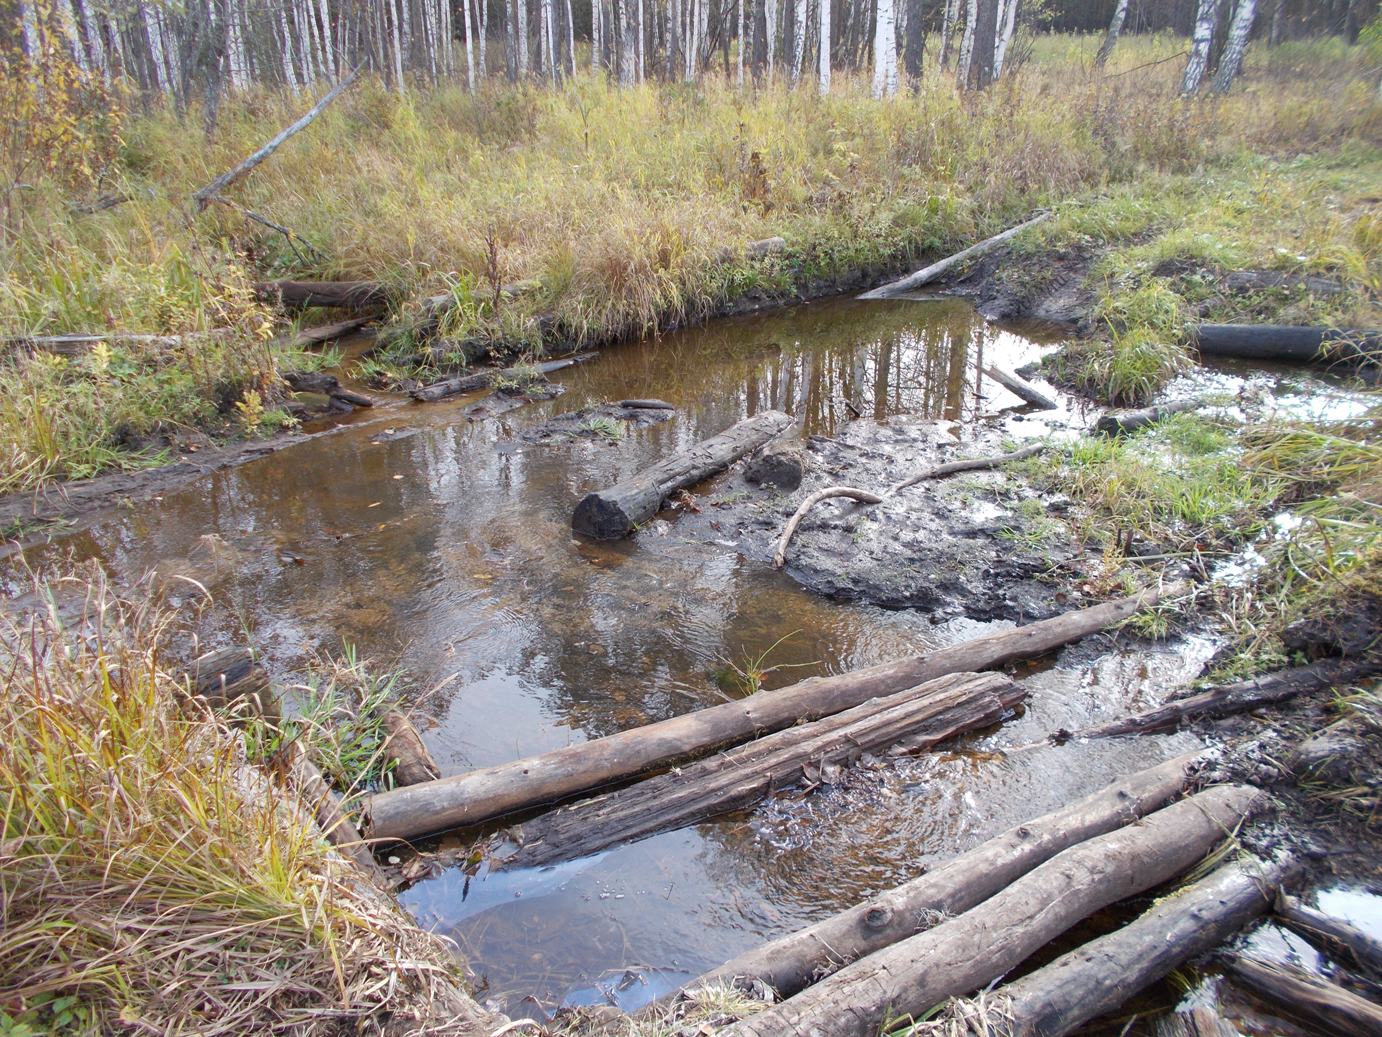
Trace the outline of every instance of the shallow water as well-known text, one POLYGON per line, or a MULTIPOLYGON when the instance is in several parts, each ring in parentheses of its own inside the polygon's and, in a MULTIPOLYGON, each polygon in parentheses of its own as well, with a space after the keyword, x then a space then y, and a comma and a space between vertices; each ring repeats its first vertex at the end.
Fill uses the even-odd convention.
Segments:
MULTIPOLYGON (((569 390, 559 398, 485 418, 462 399, 426 406, 399 403, 356 414, 347 428, 116 513, 28 557, 39 562, 63 552, 98 560, 125 582, 155 569, 173 599, 210 599, 202 625, 203 648, 249 637, 276 678, 288 683, 310 653, 354 643, 365 657, 402 663, 417 676, 420 727, 446 773, 497 763, 681 713, 723 699, 711 672, 771 649, 769 686, 863 666, 973 635, 975 623, 933 624, 926 615, 825 602, 726 545, 680 539, 674 518, 619 544, 582 542, 569 532, 569 513, 579 496, 765 408, 787 409, 812 433, 830 433, 857 413, 878 421, 906 412, 965 424, 1020 402, 975 373, 987 362, 1012 370, 1038 358, 1055 340, 1038 328, 996 328, 959 300, 872 302, 835 300, 721 322, 618 348, 556 376, 569 390), (680 408, 674 420, 614 440, 525 441, 522 430, 554 414, 623 397, 662 397, 680 408)), ((781 797, 752 812, 657 837, 552 870, 469 877, 452 870, 403 894, 420 919, 457 939, 491 996, 512 1010, 536 1015, 562 1002, 636 1004, 758 942, 813 921, 1000 831, 1195 743, 1186 736, 1144 738, 1133 744, 1044 746, 1043 735, 1155 704, 1195 675, 1214 646, 1193 640, 1152 652, 1110 649, 1097 639, 1031 676, 1031 698, 1023 716, 950 752, 851 774, 840 786, 806 797, 781 797)), ((1013 436, 1085 428, 1089 417, 1065 398, 1057 412, 1003 418, 1013 436)), ((716 500, 714 480, 697 494, 716 500)))

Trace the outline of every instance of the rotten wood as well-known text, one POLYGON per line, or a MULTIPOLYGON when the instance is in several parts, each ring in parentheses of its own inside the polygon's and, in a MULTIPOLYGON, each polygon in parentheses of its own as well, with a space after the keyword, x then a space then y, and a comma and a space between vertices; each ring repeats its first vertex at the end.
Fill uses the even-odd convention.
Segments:
POLYGON ((235 714, 245 707, 256 715, 275 720, 281 718, 281 706, 271 688, 267 672, 258 664, 250 650, 240 646, 231 646, 204 653, 193 662, 189 676, 192 692, 217 710, 235 714))
POLYGON ((202 337, 221 337, 231 334, 230 329, 216 329, 212 331, 180 335, 165 335, 134 333, 71 333, 30 336, 12 336, 3 340, 5 351, 43 352, 70 357, 80 356, 99 344, 130 347, 147 347, 157 350, 172 350, 202 337))
POLYGON ((774 552, 773 561, 774 568, 781 568, 785 565, 787 549, 794 534, 802 521, 812 508, 827 499, 842 498, 851 499, 862 504, 877 504, 885 500, 884 496, 862 489, 843 485, 825 487, 807 496, 788 521, 779 539, 774 552))
POLYGON ((333 308, 377 312, 382 310, 388 305, 391 293, 386 285, 371 281, 317 281, 277 280, 257 283, 254 290, 263 301, 275 303, 286 309, 333 308))
POLYGON ((520 367, 502 369, 488 368, 466 375, 442 380, 413 390, 410 395, 419 402, 434 402, 453 396, 489 388, 506 381, 515 382, 531 377, 534 372, 543 376, 576 364, 586 357, 566 358, 520 367))
POLYGON ((951 673, 994 669, 1014 660, 1034 658, 1127 619, 1141 609, 1187 592, 1186 584, 1174 584, 891 662, 838 675, 814 677, 782 689, 766 691, 662 721, 530 757, 375 795, 365 804, 371 838, 404 840, 545 806, 767 733, 844 710, 951 673))
POLYGON ((292 349, 305 349, 343 338, 357 331, 377 318, 373 316, 368 315, 302 329, 276 339, 275 344, 292 349))
POLYGON ((356 826, 344 811, 340 797, 333 789, 299 743, 291 741, 282 751, 285 772, 289 781, 312 814, 326 839, 354 862, 383 888, 388 888, 386 879, 356 826))
POLYGON ((674 404, 658 399, 625 399, 618 401, 618 406, 633 409, 666 410, 675 410, 674 404))
POLYGON ((1268 964, 1249 957, 1235 955, 1225 961, 1225 970, 1239 985, 1279 1007, 1292 1017, 1306 1022, 1319 1033, 1348 1037, 1379 1037, 1382 1033, 1382 1007, 1341 987, 1283 965, 1268 964))
POLYGON ((815 924, 755 948, 692 981, 685 989, 731 983, 749 986, 760 980, 783 997, 790 997, 841 966, 917 933, 918 919, 955 916, 973 908, 1068 847, 1125 826, 1162 807, 1182 792, 1192 767, 1206 754, 1188 754, 1127 776, 1077 802, 1020 825, 895 888, 815 924))
POLYGON ((341 401, 350 405, 369 408, 375 406, 375 401, 370 397, 342 386, 336 376, 320 372, 288 372, 283 375, 284 380, 294 392, 305 392, 316 393, 328 396, 333 401, 341 401))
POLYGON ((1093 428, 1096 433, 1112 437, 1126 434, 1164 420, 1172 415, 1193 411, 1208 406, 1208 401, 1197 399, 1189 399, 1137 409, 1110 410, 1101 415, 1093 428))
POLYGON ((406 715, 397 709, 391 709, 384 714, 382 719, 387 735, 382 749, 386 757, 394 761, 393 775, 397 786, 413 785, 440 778, 441 769, 423 741, 416 727, 406 715))
POLYGON ((1302 326, 1227 324, 1201 324, 1191 327, 1192 337, 1200 353, 1206 355, 1282 361, 1318 365, 1378 363, 1382 342, 1382 332, 1302 326))
POLYGON ((893 749, 894 753, 921 751, 958 735, 995 724, 1026 696, 1023 687, 995 674, 960 673, 947 676, 754 741, 602 796, 579 801, 522 824, 520 848, 498 865, 504 868, 537 867, 588 855, 607 848, 751 806, 779 789, 815 780, 855 761, 861 753, 893 749))
POLYGON ((1031 219, 965 249, 960 252, 931 264, 911 274, 860 295, 860 299, 881 299, 900 294, 931 283, 961 264, 990 252, 1022 232, 1043 222, 1051 217, 1052 213, 1043 212, 1031 219))
POLYGON ((989 365, 984 368, 985 374, 1029 405, 1048 410, 1057 408, 1057 402, 1030 383, 1014 374, 1005 371, 993 365, 989 365))
POLYGON ((1194 717, 1220 718, 1283 702, 1301 695, 1355 680, 1382 671, 1382 665, 1372 661, 1347 661, 1327 660, 1217 687, 1135 715, 1072 733, 1062 732, 1052 738, 1057 742, 1072 738, 1097 738, 1163 731, 1177 727, 1186 719, 1194 717))
MULTIPOLYGON (((984 1002, 952 1003, 935 1028, 940 1029, 948 1021, 983 1015, 1004 1037, 1063 1037, 1098 1016, 1114 1010, 1188 960, 1212 949, 1267 911, 1273 894, 1292 872, 1293 862, 1288 858, 1266 863, 1249 857, 1220 867, 1208 876, 1163 899, 1128 925, 1086 944, 1031 973, 988 994, 984 1002)), ((924 1025, 915 1037, 926 1037, 929 1031, 924 1025)))
POLYGON ((1304 904, 1299 899, 1289 896, 1279 896, 1275 908, 1276 917, 1283 924, 1301 935, 1344 965, 1356 968, 1375 977, 1382 977, 1382 940, 1341 919, 1336 918, 1304 904))
POLYGON ((1247 816, 1259 792, 1244 786, 1217 786, 1149 815, 1137 823, 1066 849, 976 907, 852 963, 792 997, 721 1032, 721 1037, 876 1037, 888 1016, 920 1015, 945 1000, 985 987, 1086 917, 1125 898, 1142 893, 1190 869, 1216 847, 1247 816))
POLYGON ((704 480, 765 445, 791 425, 791 419, 780 411, 766 411, 753 416, 606 489, 589 493, 576 506, 570 523, 576 532, 599 539, 614 539, 629 535, 636 526, 652 518, 670 495, 704 480))

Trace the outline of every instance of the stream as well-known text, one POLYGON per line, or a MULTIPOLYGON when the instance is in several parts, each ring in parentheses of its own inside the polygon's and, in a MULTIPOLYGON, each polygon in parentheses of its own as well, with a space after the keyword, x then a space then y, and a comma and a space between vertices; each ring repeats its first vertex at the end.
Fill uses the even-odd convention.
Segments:
MULTIPOLYGON (((174 601, 209 598, 201 624, 202 650, 248 639, 275 678, 289 684, 312 653, 352 643, 364 657, 405 666, 416 678, 417 722, 445 774, 495 764, 715 704, 727 694, 716 674, 766 655, 765 688, 881 662, 1006 626, 830 602, 739 552, 732 538, 711 543, 679 537, 674 514, 625 542, 592 543, 572 537, 569 514, 578 497, 768 407, 788 410, 810 434, 833 434, 857 414, 879 422, 904 413, 950 421, 961 439, 977 418, 1000 422, 1012 437, 1084 431, 1092 417, 1067 395, 1058 410, 1034 415, 976 371, 988 362, 1012 370, 1037 359, 1060 341, 1049 327, 986 324, 964 300, 835 301, 727 320, 619 347, 555 375, 565 394, 505 411, 471 397, 429 405, 396 402, 348 416, 344 429, 123 509, 27 555, 29 562, 94 558, 124 582, 156 569, 174 601), (674 419, 621 436, 534 440, 523 431, 557 414, 624 397, 661 397, 678 407, 674 419)), ((1010 826, 1063 805, 1130 771, 1199 745, 1192 735, 1150 736, 1126 743, 1042 745, 1043 736, 1156 705, 1196 676, 1217 645, 1195 636, 1148 649, 1095 638, 1030 671, 1031 698, 1020 717, 938 754, 851 770, 836 784, 810 794, 781 796, 755 809, 546 870, 468 875, 456 868, 408 888, 401 899, 422 923, 454 938, 483 986, 478 995, 514 1013, 538 1017, 562 1003, 635 1006, 743 950, 850 905, 1010 826)), ((1242 375, 1227 367, 1206 377, 1230 387, 1242 375)), ((716 502, 717 481, 695 489, 701 504, 716 502)), ((1281 371, 1272 391, 1289 398, 1293 376, 1281 371)), ((2 575, 13 591, 22 579, 12 559, 2 575)))

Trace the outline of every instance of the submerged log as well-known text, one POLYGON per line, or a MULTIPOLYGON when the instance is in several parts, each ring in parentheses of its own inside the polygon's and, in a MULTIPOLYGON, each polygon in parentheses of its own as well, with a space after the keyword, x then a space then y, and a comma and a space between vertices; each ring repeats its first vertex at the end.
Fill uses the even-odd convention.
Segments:
POLYGON ((969 260, 985 254, 1010 240, 1021 232, 1050 218, 1052 213, 1044 212, 1029 220, 1002 232, 946 258, 929 265, 907 276, 874 289, 861 295, 860 299, 879 299, 903 293, 930 283, 938 279, 953 268, 969 260))
POLYGON ((618 406, 631 409, 665 410, 669 411, 676 410, 672 404, 659 399, 626 399, 618 401, 618 406))
POLYGON ((1073 804, 1016 827, 906 883, 807 928, 762 945, 695 979, 686 989, 716 984, 764 982, 782 997, 789 997, 843 965, 911 936, 923 927, 919 919, 955 916, 968 911, 1058 853, 1074 845, 1115 830, 1162 807, 1183 790, 1190 768, 1203 754, 1189 754, 1130 775, 1073 804))
POLYGON ((1207 401, 1196 399, 1189 399, 1137 409, 1117 410, 1109 410, 1099 417, 1094 427, 1094 432, 1112 437, 1126 434, 1161 421, 1173 415, 1193 411, 1208 405, 1207 401))
POLYGON ((341 321, 301 329, 280 339, 279 344, 296 349, 304 349, 340 339, 357 331, 377 318, 373 316, 360 316, 341 321))
POLYGON ((1175 728, 1187 718, 1198 717, 1219 718, 1286 701, 1297 696, 1351 681, 1382 670, 1382 665, 1366 661, 1354 662, 1322 661, 1316 663, 1218 687, 1168 703, 1160 707, 1132 716, 1075 732, 1072 736, 1062 734, 1054 740, 1063 741, 1068 737, 1097 738, 1129 734, 1143 734, 1175 728))
POLYGON ((540 866, 587 855, 616 845, 748 807, 777 790, 816 778, 830 768, 848 765, 862 753, 894 748, 898 752, 920 751, 960 734, 996 723, 1026 696, 1022 687, 994 674, 952 674, 800 726, 790 728, 606 795, 576 802, 522 825, 522 846, 499 866, 506 868, 540 866))
POLYGON ((1186 591, 1182 583, 1079 610, 918 655, 840 675, 811 678, 782 689, 758 692, 745 698, 538 755, 372 796, 366 806, 369 835, 379 839, 408 839, 558 802, 585 792, 804 721, 829 715, 947 674, 994 669, 1010 661, 1035 657, 1125 620, 1142 608, 1186 591))
MULTIPOLYGON (((990 994, 983 1004, 952 1004, 932 1028, 940 1032, 949 1020, 981 1016, 1007 1037, 1062 1037, 1094 1018, 1115 1009, 1192 957, 1208 952, 1268 909, 1272 895, 1291 871, 1290 859, 1267 863, 1250 858, 1222 866, 1207 877, 1162 900, 1127 926, 1094 940, 990 994)), ((923 1025, 914 1037, 926 1037, 932 1031, 923 1025)))
POLYGON ((1376 977, 1382 977, 1382 940, 1344 921, 1307 906, 1295 897, 1279 896, 1276 904, 1275 913, 1279 921, 1322 949, 1344 965, 1357 968, 1376 977))
POLYGON ((282 305, 285 309, 332 308, 359 310, 380 310, 387 306, 391 295, 386 285, 371 281, 334 281, 328 282, 280 280, 256 284, 256 293, 264 300, 282 305))
POLYGON ((653 517, 668 496, 724 470, 736 461, 766 444, 791 424, 791 419, 780 411, 765 411, 739 422, 730 428, 658 463, 605 490, 589 493, 578 503, 571 519, 574 531, 599 539, 613 539, 629 535, 637 525, 653 517))
POLYGON ((281 718, 281 706, 271 687, 267 672, 256 662, 253 653, 246 647, 230 646, 203 654, 193 662, 190 676, 193 693, 207 702, 213 709, 233 713, 247 707, 253 714, 275 720, 281 718))
POLYGON ((1192 337, 1201 354, 1207 355, 1327 365, 1338 363, 1378 363, 1382 342, 1382 332, 1299 326, 1230 324, 1202 324, 1192 327, 1192 337))
POLYGON ((721 1037, 875 1037, 889 1015, 919 1015, 945 1000, 988 985, 1083 919, 1112 904, 1155 887, 1194 866, 1246 816, 1259 792, 1243 786, 1217 786, 1149 815, 1137 823, 1067 849, 973 909, 843 967, 838 972, 781 1003, 722 1031, 721 1037))
POLYGON ((493 368, 477 371, 470 374, 442 380, 413 390, 410 395, 419 402, 434 402, 457 395, 493 387, 506 382, 518 382, 525 378, 531 378, 534 373, 543 376, 581 362, 583 358, 566 358, 538 363, 534 365, 501 369, 493 368))
POLYGON ((383 748, 386 758, 393 760, 395 765, 392 773, 398 786, 413 785, 439 778, 441 773, 440 767, 426 746, 415 726, 405 714, 395 708, 384 713, 382 720, 387 734, 383 748))
POLYGON ((984 368, 985 374, 1028 404, 1044 409, 1057 409, 1057 402, 1030 383, 1019 377, 990 364, 984 368))
POLYGON ((1382 1034, 1382 1007, 1341 987, 1285 966, 1265 963, 1249 957, 1235 956, 1225 961, 1225 968, 1231 977, 1244 988, 1283 1009, 1292 1017, 1307 1022, 1320 1033, 1348 1037, 1377 1037, 1382 1034))
POLYGON ((375 402, 372 398, 340 385, 339 380, 336 376, 320 372, 288 372, 283 375, 284 380, 294 392, 316 393, 328 396, 333 401, 341 401, 350 405, 369 408, 374 406, 375 402))

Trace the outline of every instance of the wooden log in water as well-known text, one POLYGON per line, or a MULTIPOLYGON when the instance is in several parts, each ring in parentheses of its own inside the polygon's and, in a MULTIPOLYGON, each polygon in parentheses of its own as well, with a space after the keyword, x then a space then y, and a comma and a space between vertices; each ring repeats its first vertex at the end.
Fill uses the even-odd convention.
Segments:
POLYGON ((1005 371, 993 365, 987 365, 984 370, 985 374, 1028 404, 1043 409, 1057 409, 1057 402, 1030 383, 1014 374, 1005 371))
MULTIPOLYGON (((1293 869, 1289 858, 1267 863, 1250 858, 1224 865, 1205 878, 1165 898, 1128 925, 1092 941, 988 995, 984 1003, 952 1004, 933 1028, 938 1034, 950 1020, 984 1016, 1006 1037, 1062 1037, 1096 1017, 1114 1010, 1191 958, 1211 950, 1268 909, 1273 894, 1293 869)), ((924 1025, 913 1037, 926 1037, 930 1031, 924 1025)))
POLYGON ((466 375, 441 380, 413 390, 410 395, 419 402, 434 402, 457 395, 493 387, 507 381, 516 382, 536 374, 544 376, 580 362, 584 357, 559 359, 528 366, 502 369, 490 368, 476 371, 466 375))
POLYGON ((723 1037, 876 1037, 888 1016, 919 1015, 946 1000, 987 986, 1086 917, 1121 900, 1146 891, 1190 869, 1219 844, 1248 813, 1259 792, 1243 786, 1217 786, 1151 814, 1134 824, 1067 849, 971 910, 852 963, 800 993, 721 1032, 723 1037))
POLYGON ((1207 401, 1196 399, 1189 399, 1137 409, 1123 409, 1106 411, 1095 423, 1094 432, 1112 437, 1126 434, 1159 422, 1173 415, 1197 410, 1207 405, 1207 401))
POLYGON ((372 407, 376 404, 372 398, 340 385, 338 377, 322 372, 288 372, 283 375, 284 380, 294 392, 318 393, 327 396, 334 401, 341 401, 352 406, 372 407))
POLYGON ((751 806, 774 791, 817 778, 830 768, 850 765, 861 753, 886 750, 919 751, 964 733, 997 723, 1026 696, 1023 687, 995 674, 951 674, 806 724, 781 731, 608 794, 567 805, 522 825, 522 846, 500 864, 505 868, 541 866, 598 852, 603 849, 751 806))
POLYGON ((1051 212, 1044 212, 1029 220, 1002 232, 946 258, 931 264, 907 276, 874 289, 861 295, 860 299, 879 299, 903 293, 933 282, 964 262, 981 256, 1005 243, 1023 231, 1039 224, 1051 217, 1051 212))
POLYGON ((1130 775, 1073 804, 1020 825, 910 881, 815 924, 748 951, 691 982, 685 989, 728 983, 748 985, 761 980, 783 997, 790 997, 818 979, 850 962, 917 933, 921 927, 917 919, 956 916, 974 907, 1058 853, 1088 839, 1114 831, 1167 804, 1184 789, 1189 771, 1206 754, 1188 754, 1130 775))
POLYGON ((1382 332, 1300 326, 1230 324, 1202 324, 1192 327, 1192 340, 1202 355, 1291 362, 1317 365, 1378 363, 1382 344, 1382 332))
POLYGON ((273 693, 267 673, 255 660, 253 653, 246 647, 230 646, 202 654, 192 663, 190 678, 193 693, 204 700, 214 709, 233 714, 247 708, 252 714, 272 719, 281 718, 281 708, 277 696, 273 693))
POLYGON ((761 691, 741 699, 542 754, 422 784, 375 794, 365 805, 368 835, 378 839, 409 839, 547 805, 801 722, 827 716, 951 673, 993 669, 1012 661, 1036 657, 1127 619, 1141 609, 1188 590, 1182 583, 1083 609, 903 659, 839 675, 811 678, 782 689, 761 691))
POLYGON ((587 494, 577 505, 572 516, 572 527, 576 532, 599 539, 613 539, 629 535, 637 525, 653 517, 667 498, 676 491, 693 485, 727 468, 736 461, 766 444, 791 425, 791 419, 780 411, 765 411, 739 422, 730 428, 664 460, 607 489, 587 494))
POLYGON ((1250 957, 1235 955, 1225 961, 1225 970, 1235 982, 1252 993, 1283 1009, 1291 1017, 1306 1022, 1314 1032, 1339 1037, 1382 1037, 1382 1007, 1343 988, 1285 965, 1269 964, 1250 957))
POLYGON ((377 318, 373 316, 360 316, 341 321, 299 329, 278 339, 277 344, 296 349, 306 349, 345 337, 359 330, 377 318))
POLYGON ((631 409, 668 410, 676 410, 672 404, 659 399, 625 399, 618 401, 618 406, 631 409))
POLYGON ((1377 977, 1382 977, 1382 940, 1345 921, 1308 906, 1295 897, 1280 896, 1275 907, 1275 914, 1280 922, 1301 935, 1341 963, 1377 977))
POLYGON ((398 786, 414 785, 439 778, 442 772, 435 759, 427 748, 415 726, 405 714, 396 709, 386 711, 382 719, 387 734, 383 749, 385 756, 394 761, 393 775, 398 786))

